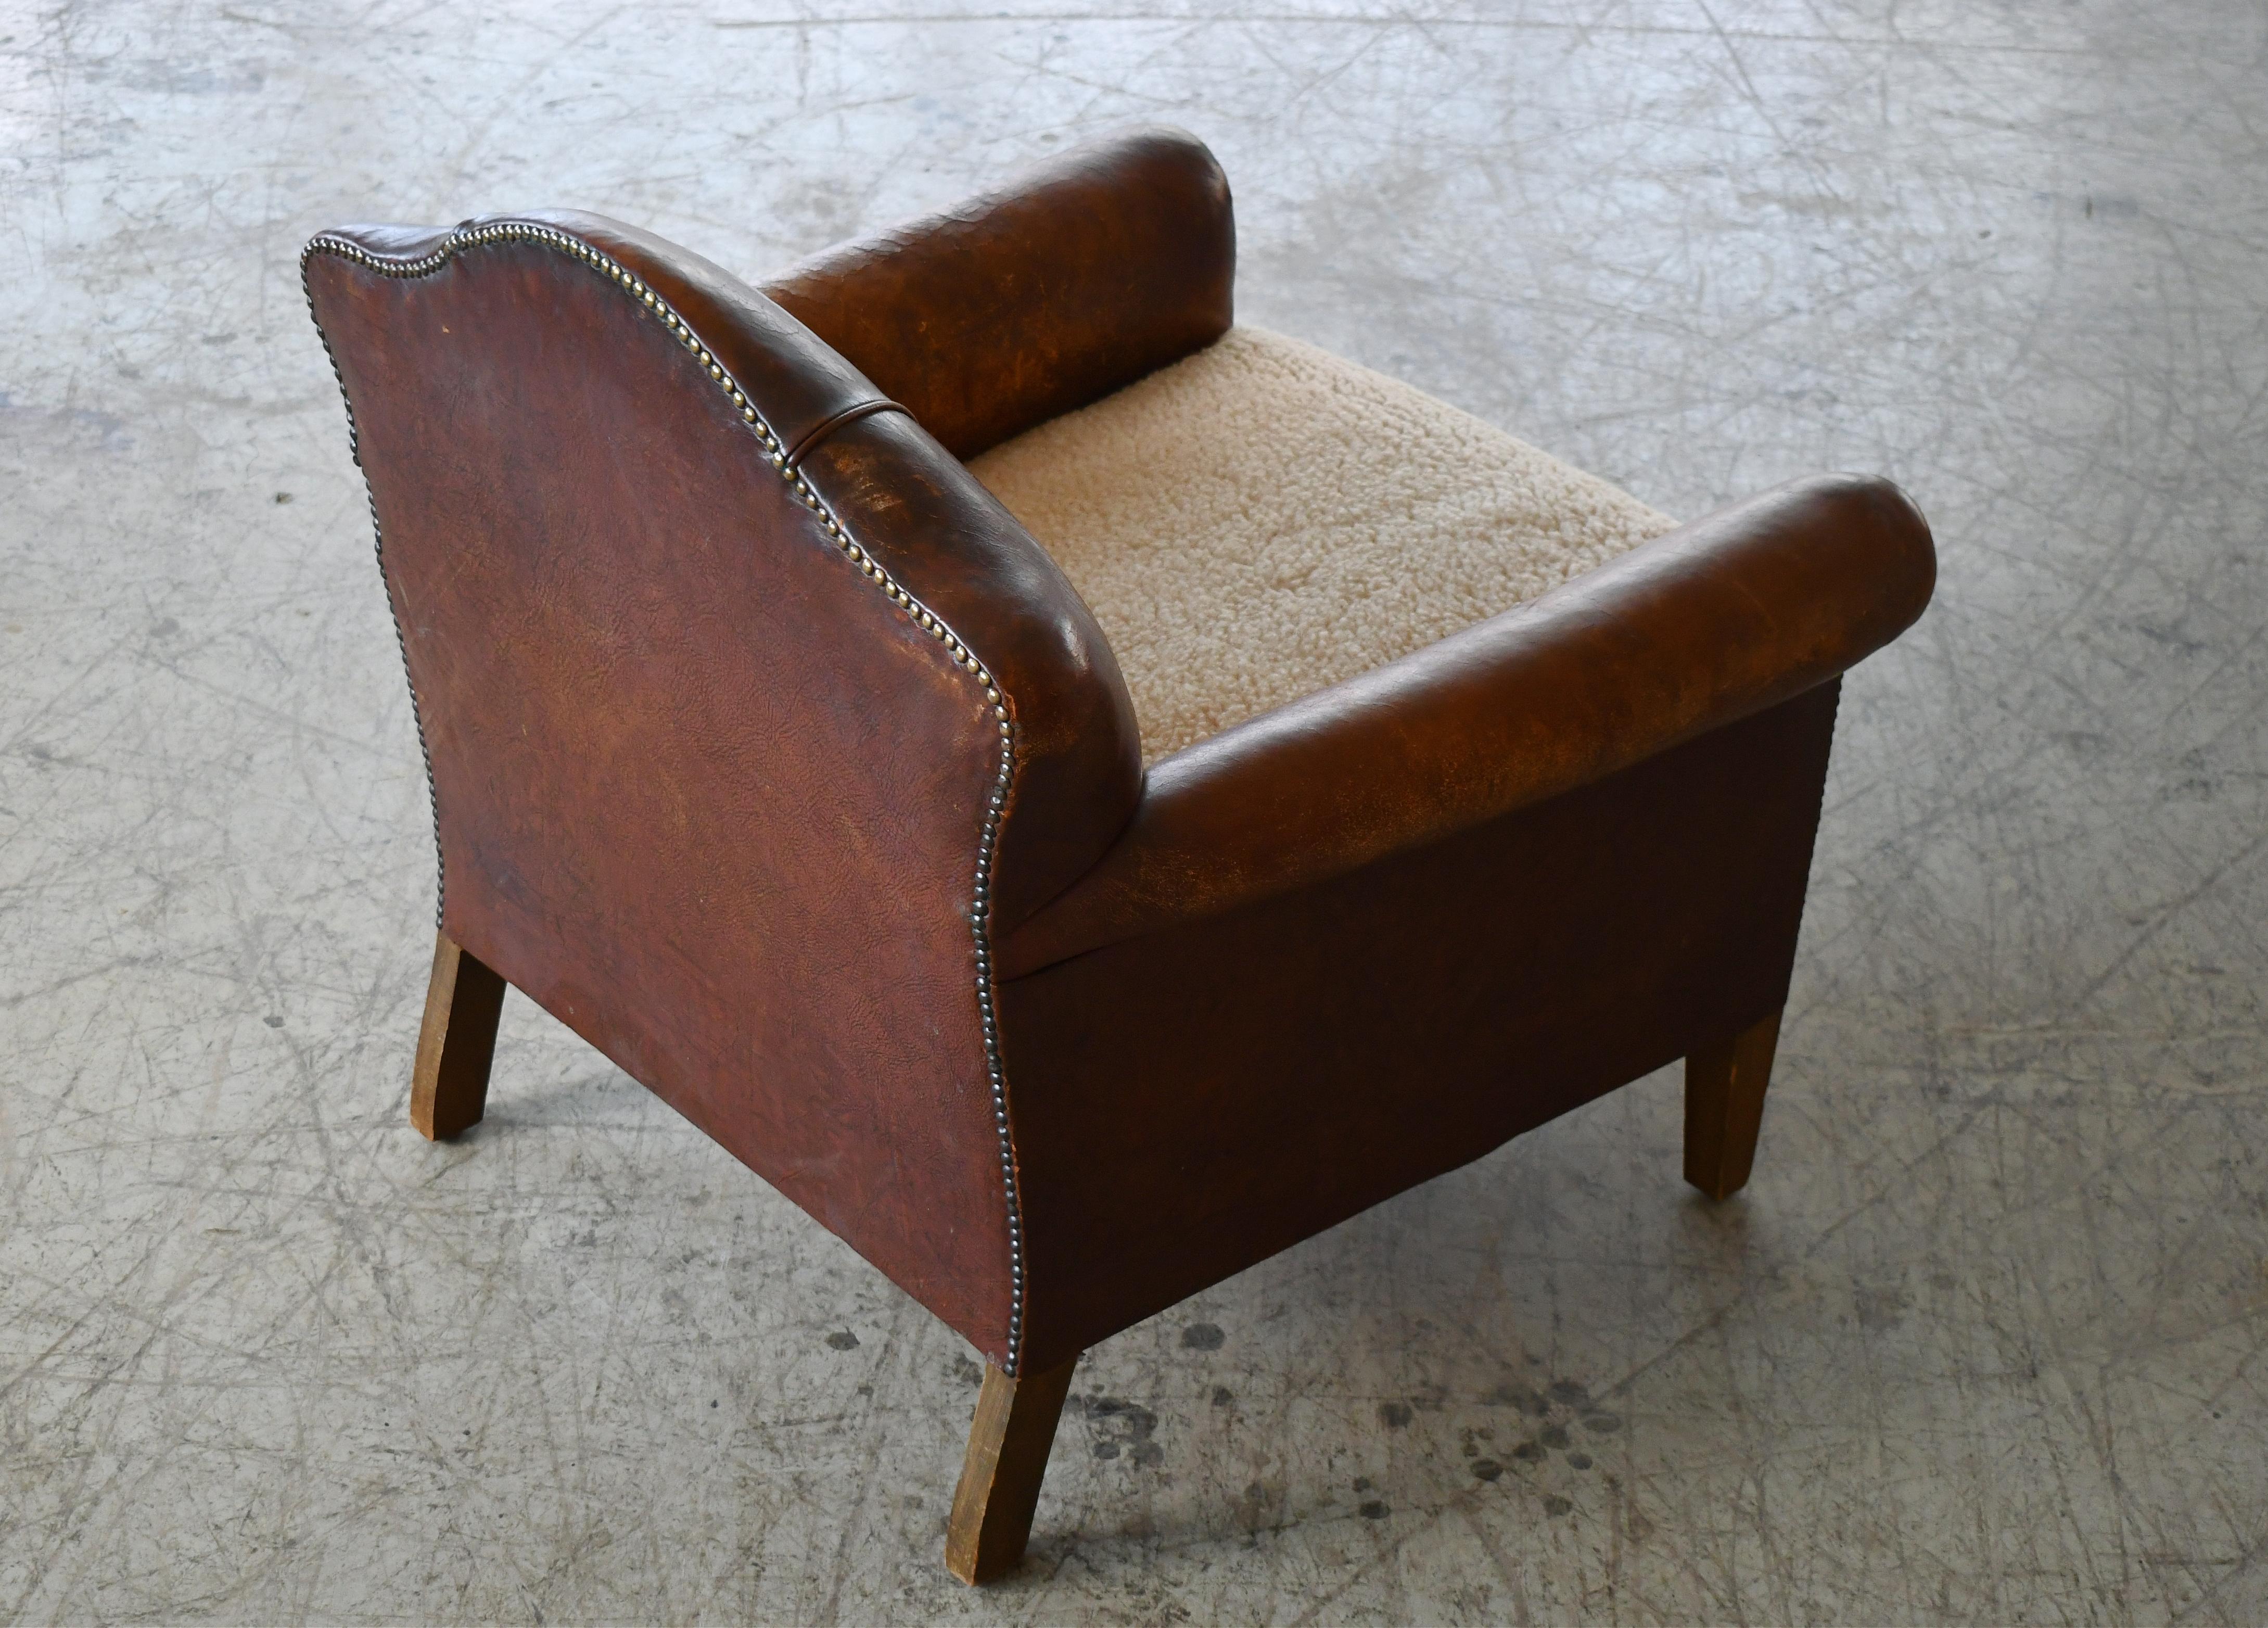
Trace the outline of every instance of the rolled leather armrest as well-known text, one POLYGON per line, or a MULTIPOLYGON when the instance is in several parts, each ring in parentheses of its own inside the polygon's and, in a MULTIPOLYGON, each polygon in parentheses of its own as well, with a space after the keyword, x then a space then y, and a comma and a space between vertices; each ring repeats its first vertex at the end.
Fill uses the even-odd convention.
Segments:
POLYGON ((874 237, 828 249, 774 278, 762 290, 903 407, 955 456, 966 460, 1040 423, 1086 405, 1217 340, 1231 325, 1235 241, 1227 181, 1208 149, 1184 131, 1153 128, 1071 150, 1005 188, 874 237))
POLYGON ((1386 666, 1248 721, 1154 765, 1131 823, 1089 873, 995 940, 998 972, 1012 977, 1095 948, 1326 880, 1589 783, 1832 679, 1914 622, 1932 595, 1936 560, 1926 522, 1891 483, 1835 475, 1792 483, 1678 528, 1544 595, 1386 666))

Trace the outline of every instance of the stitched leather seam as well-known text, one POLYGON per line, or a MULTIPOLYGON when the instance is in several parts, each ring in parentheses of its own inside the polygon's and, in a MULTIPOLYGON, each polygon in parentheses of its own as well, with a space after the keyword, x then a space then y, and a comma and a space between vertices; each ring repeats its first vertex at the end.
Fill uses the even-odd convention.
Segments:
MULTIPOLYGON (((306 269, 315 254, 328 254, 388 277, 409 279, 432 275, 468 248, 504 242, 531 243, 565 254, 607 279, 647 311, 692 355, 729 401, 798 500, 817 515, 834 548, 981 685, 997 723, 1001 755, 979 835, 970 916, 977 973, 976 988, 987 1072, 999 1147, 1010 1249, 1011 1302, 1004 1372, 1013 1378, 1020 1367, 1025 1271, 1021 1215, 997 1019, 990 929, 991 873, 1013 779, 1016 734, 1010 701, 990 670, 950 626, 908 591, 855 539, 793 462, 826 434, 868 413, 904 408, 879 400, 836 415, 804 436, 792 453, 730 373, 663 296, 615 257, 558 228, 528 222, 506 221, 456 228, 426 255, 406 259, 380 256, 342 237, 318 233, 301 252, 303 290, 315 315, 306 269)), ((418 727, 435 826, 438 925, 446 880, 436 790, 421 718, 418 727)), ((353 411, 327 335, 322 337, 348 412, 350 451, 362 467, 353 411)), ((394 625, 408 674, 406 645, 397 614, 394 625)), ((373 494, 370 495, 374 534, 378 520, 373 494)), ((377 544, 383 574, 382 535, 377 544)))
POLYGON ((853 423, 880 413, 895 411, 912 416, 909 409, 893 401, 877 398, 853 406, 834 415, 807 431, 785 455, 785 466, 790 469, 798 469, 805 459, 834 433, 853 423))

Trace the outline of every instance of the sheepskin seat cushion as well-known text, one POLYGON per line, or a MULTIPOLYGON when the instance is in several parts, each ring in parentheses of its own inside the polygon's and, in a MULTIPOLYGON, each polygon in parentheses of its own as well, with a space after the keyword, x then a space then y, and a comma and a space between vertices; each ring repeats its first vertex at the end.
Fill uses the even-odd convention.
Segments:
POLYGON ((975 460, 971 470, 1051 553, 1093 610, 1119 661, 1135 703, 1147 762, 1182 749, 1241 721, 1402 656, 1533 597, 1671 527, 1673 520, 1617 489, 1413 388, 1302 343, 1259 329, 1237 327, 1214 345, 1084 409, 1043 424, 975 460))

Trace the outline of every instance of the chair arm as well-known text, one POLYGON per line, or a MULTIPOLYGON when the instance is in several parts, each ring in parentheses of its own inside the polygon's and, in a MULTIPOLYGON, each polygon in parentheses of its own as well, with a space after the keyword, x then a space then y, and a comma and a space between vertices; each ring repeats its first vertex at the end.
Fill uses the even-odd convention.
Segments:
POLYGON ((1533 600, 1392 663, 1247 722, 1154 765, 1132 822, 1090 873, 995 941, 999 974, 1013 977, 1084 952, 1316 883, 1582 785, 1831 679, 1912 624, 1932 596, 1936 561, 1926 522, 1889 482, 1838 475, 1792 483, 1669 533, 1533 600))
POLYGON ((1079 408, 1215 341, 1231 326, 1235 242, 1227 183, 1212 155, 1192 136, 1174 129, 1147 129, 1069 151, 1005 188, 870 239, 829 248, 770 281, 762 290, 902 406, 955 456, 966 460, 1040 423, 1079 408))

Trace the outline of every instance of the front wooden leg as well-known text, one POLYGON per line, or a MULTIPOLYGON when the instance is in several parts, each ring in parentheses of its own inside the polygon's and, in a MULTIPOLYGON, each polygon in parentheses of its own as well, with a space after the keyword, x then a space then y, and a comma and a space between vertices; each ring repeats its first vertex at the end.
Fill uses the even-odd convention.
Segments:
POLYGON ((982 1584, 1012 1571, 1023 1555, 1049 1455, 1077 1360, 1075 1357, 1050 1372, 1013 1379, 996 1366, 987 1366, 948 1529, 946 1563, 954 1575, 965 1583, 982 1584))
POLYGON ((413 1073, 410 1113, 412 1125, 430 1140, 452 1138, 482 1119, 505 983, 502 977, 443 934, 437 934, 435 956, 413 1073))
POLYGON ((1691 1053, 1686 1060, 1684 1178, 1712 1199, 1723 1200, 1743 1187, 1749 1179, 1782 1013, 1778 1010, 1726 1041, 1691 1053))

